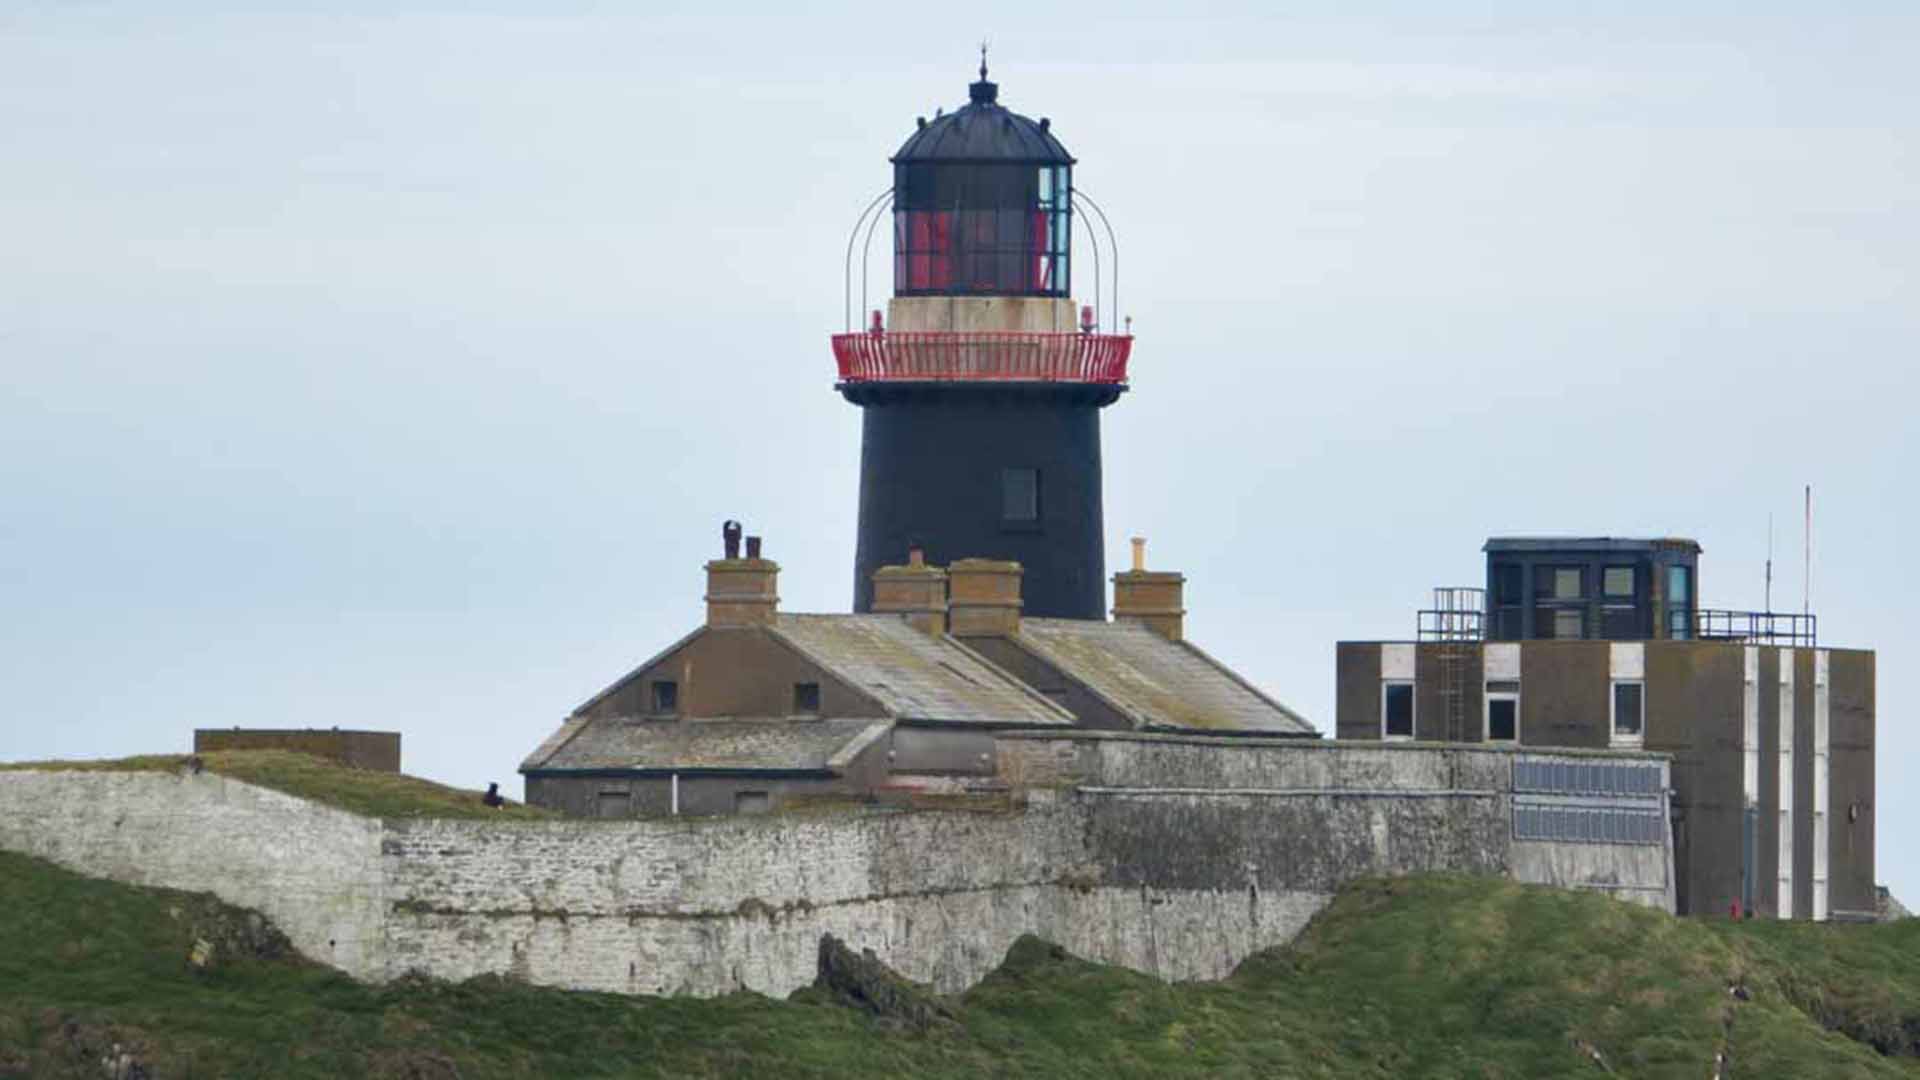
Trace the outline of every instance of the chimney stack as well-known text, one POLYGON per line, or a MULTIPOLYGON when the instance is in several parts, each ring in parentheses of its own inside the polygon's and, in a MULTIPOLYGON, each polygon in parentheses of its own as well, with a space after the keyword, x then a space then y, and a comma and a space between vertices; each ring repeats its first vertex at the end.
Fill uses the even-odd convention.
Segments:
POLYGON ((1146 569, 1144 538, 1136 537, 1132 539, 1132 570, 1113 575, 1114 605, 1112 613, 1117 621, 1136 621, 1173 642, 1183 641, 1184 593, 1184 576, 1178 572, 1150 571, 1146 569))
POLYGON ((947 569, 950 631, 954 636, 1013 636, 1019 632, 1022 606, 1021 587, 1023 568, 1018 562, 981 559, 962 559, 952 562, 947 569))
POLYGON ((873 612, 901 614, 910 625, 937 638, 947 633, 948 613, 948 574, 944 569, 925 564, 923 551, 917 543, 909 547, 907 564, 880 567, 874 574, 873 612))
POLYGON ((739 558, 739 542, 742 530, 737 522, 730 521, 723 527, 724 557, 706 563, 707 585, 705 596, 707 607, 707 625, 711 627, 740 627, 771 624, 777 617, 778 603, 777 586, 778 564, 760 557, 760 537, 748 537, 748 557, 739 558))

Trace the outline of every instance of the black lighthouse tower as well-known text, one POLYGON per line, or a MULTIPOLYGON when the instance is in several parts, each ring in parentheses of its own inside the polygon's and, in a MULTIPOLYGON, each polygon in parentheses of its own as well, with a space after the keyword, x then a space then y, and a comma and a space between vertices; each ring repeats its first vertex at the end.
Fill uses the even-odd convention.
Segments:
POLYGON ((884 322, 876 310, 871 328, 834 337, 841 395, 864 410, 854 610, 871 610, 875 569, 902 560, 916 542, 936 565, 970 557, 1015 560, 1024 566, 1024 610, 1029 615, 1090 619, 1105 618, 1100 411, 1124 392, 1131 335, 1097 333, 1093 310, 1078 312, 1071 292, 1074 220, 1073 159, 1044 118, 1036 121, 1003 107, 983 65, 965 106, 920 122, 892 159, 893 293, 884 322))

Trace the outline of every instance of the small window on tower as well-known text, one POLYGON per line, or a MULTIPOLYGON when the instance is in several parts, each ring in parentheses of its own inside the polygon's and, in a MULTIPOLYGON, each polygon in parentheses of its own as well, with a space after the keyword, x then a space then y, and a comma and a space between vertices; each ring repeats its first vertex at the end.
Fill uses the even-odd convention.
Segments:
POLYGON ((1037 469, 1027 468, 1008 468, 1002 470, 1002 486, 1003 494, 1002 521, 1009 524, 1033 525, 1039 522, 1039 473, 1037 469))

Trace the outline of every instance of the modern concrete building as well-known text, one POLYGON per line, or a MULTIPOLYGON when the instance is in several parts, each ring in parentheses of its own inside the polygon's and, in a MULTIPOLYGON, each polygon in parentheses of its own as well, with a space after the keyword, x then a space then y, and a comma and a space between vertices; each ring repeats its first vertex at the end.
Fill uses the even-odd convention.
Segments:
POLYGON ((1875 909, 1874 800, 1875 655, 1869 650, 1820 647, 1811 615, 1706 610, 1697 605, 1697 544, 1687 540, 1529 539, 1488 541, 1487 589, 1441 589, 1436 607, 1420 612, 1415 640, 1342 642, 1337 647, 1336 735, 1341 739, 1490 743, 1517 747, 1656 750, 1673 754, 1673 823, 1681 912, 1726 912, 1734 906, 1782 918, 1868 918, 1875 909), (1515 604, 1514 578, 1531 590, 1515 604))

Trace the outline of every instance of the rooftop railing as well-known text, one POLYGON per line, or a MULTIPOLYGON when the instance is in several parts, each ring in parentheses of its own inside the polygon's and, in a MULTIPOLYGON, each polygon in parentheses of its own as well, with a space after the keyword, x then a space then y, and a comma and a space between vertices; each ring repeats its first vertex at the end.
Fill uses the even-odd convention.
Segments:
POLYGON ((1417 640, 1423 642, 1478 642, 1486 639, 1485 590, 1475 587, 1436 587, 1433 591, 1433 607, 1417 611, 1417 640))
MULTIPOLYGON (((1722 609, 1700 609, 1692 613, 1692 637, 1701 640, 1735 641, 1798 647, 1813 647, 1817 645, 1817 616, 1810 614, 1726 610, 1722 609)), ((1685 614, 1675 613, 1674 618, 1684 622, 1685 614)))
POLYGON ((832 343, 841 382, 914 381, 1064 382, 1113 385, 1126 383, 1132 336, 1066 332, 866 332, 833 335, 832 343))

